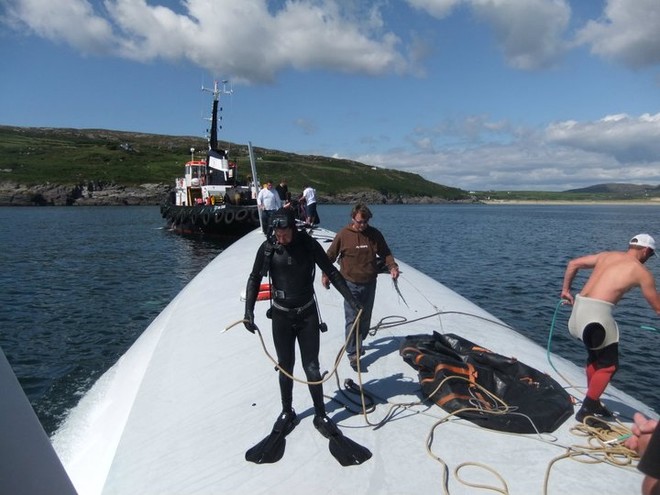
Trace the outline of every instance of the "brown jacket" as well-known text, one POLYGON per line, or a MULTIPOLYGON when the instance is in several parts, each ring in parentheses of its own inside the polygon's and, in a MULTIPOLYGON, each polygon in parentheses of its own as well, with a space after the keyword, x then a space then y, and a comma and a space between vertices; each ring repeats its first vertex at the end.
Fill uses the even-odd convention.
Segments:
POLYGON ((377 256, 383 259, 388 269, 398 267, 382 234, 376 228, 369 226, 362 232, 354 231, 349 224, 337 234, 327 252, 328 256, 332 262, 339 259, 340 272, 346 280, 359 284, 369 283, 376 279, 378 274, 377 256))

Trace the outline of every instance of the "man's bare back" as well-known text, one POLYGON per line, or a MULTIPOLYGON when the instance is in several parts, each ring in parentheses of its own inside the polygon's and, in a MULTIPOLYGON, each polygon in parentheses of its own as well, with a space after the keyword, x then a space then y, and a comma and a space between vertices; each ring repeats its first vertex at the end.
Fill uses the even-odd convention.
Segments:
POLYGON ((580 292, 582 296, 617 304, 624 294, 635 287, 640 287, 643 295, 654 310, 660 315, 660 297, 657 293, 654 278, 647 268, 643 264, 649 257, 645 255, 641 256, 638 249, 630 248, 627 252, 608 251, 585 256, 571 260, 567 265, 561 297, 573 304, 573 297, 569 291, 573 280, 578 271, 582 269, 593 269, 591 275, 580 292))
POLYGON ((615 304, 620 300, 627 291, 640 285, 646 269, 637 259, 622 252, 604 252, 595 255, 596 261, 591 275, 581 291, 582 296, 601 300, 615 304))

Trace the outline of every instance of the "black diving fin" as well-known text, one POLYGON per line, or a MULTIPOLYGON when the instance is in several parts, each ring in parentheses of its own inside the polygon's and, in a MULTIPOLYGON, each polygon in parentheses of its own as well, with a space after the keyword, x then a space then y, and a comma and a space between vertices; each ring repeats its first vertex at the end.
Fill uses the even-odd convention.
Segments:
POLYGON ((276 421, 270 434, 246 452, 245 457, 246 460, 257 464, 268 463, 274 463, 280 460, 283 456, 286 444, 286 437, 295 427, 299 421, 293 409, 291 412, 282 412, 276 421))
POLYGON ((337 427, 331 419, 326 416, 315 416, 314 421, 314 425, 321 434, 329 440, 329 451, 342 466, 351 466, 361 464, 372 457, 372 453, 365 447, 345 436, 337 427))

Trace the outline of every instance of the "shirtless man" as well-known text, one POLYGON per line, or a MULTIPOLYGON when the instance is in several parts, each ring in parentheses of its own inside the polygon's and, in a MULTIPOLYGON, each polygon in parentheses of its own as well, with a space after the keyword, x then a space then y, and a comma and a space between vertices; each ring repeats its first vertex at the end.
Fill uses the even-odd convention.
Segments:
POLYGON ((599 399, 618 368, 618 350, 619 332, 617 324, 612 315, 613 308, 628 291, 635 287, 640 287, 642 294, 652 308, 660 315, 660 296, 657 292, 654 277, 643 264, 655 253, 655 241, 649 234, 639 234, 630 240, 628 250, 624 252, 616 251, 602 252, 573 259, 568 264, 565 272, 561 297, 574 306, 568 324, 571 335, 583 341, 588 353, 586 370, 587 380, 587 392, 581 407, 576 416, 576 420, 582 422, 586 416, 612 417, 612 413, 601 403, 599 399), (579 294, 574 299, 570 292, 572 281, 580 269, 592 269, 593 271, 579 294))

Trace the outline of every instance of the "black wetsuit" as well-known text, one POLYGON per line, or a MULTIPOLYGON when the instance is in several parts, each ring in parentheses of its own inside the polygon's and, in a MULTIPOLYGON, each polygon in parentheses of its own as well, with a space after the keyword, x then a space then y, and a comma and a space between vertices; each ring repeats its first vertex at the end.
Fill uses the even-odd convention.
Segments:
MULTIPOLYGON (((304 372, 309 382, 322 380, 318 356, 320 344, 319 318, 315 301, 313 284, 316 264, 329 277, 331 282, 348 301, 355 301, 342 276, 328 258, 320 244, 304 232, 295 231, 291 243, 287 245, 274 245, 268 240, 261 245, 257 253, 251 274, 248 279, 246 294, 246 311, 253 311, 261 280, 269 270, 273 290, 272 315, 273 339, 280 367, 292 375, 295 359, 295 341, 298 340, 304 372)), ((279 381, 283 410, 290 410, 292 403, 293 380, 280 372, 279 381)), ((322 385, 308 385, 314 405, 315 414, 321 416, 325 414, 322 385)))

